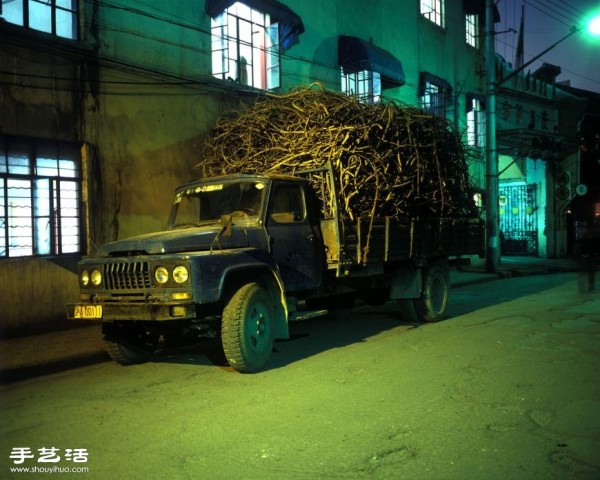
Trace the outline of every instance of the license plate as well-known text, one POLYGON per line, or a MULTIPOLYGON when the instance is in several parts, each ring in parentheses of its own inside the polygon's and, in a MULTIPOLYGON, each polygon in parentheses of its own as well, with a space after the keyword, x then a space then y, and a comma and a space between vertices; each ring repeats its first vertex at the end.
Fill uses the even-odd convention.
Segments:
POLYGON ((76 305, 74 308, 74 318, 87 319, 102 319, 102 305, 76 305))

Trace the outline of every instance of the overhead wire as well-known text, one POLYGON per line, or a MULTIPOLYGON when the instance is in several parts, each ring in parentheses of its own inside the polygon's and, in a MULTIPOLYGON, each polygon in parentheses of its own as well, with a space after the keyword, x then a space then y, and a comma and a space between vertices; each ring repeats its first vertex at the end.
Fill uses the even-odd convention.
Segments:
MULTIPOLYGON (((145 9, 115 4, 107 0, 83 0, 91 6, 100 6, 122 11, 133 15, 145 17, 165 24, 183 28, 210 36, 211 30, 200 25, 189 23, 186 18, 145 3, 139 0, 134 1, 145 9)), ((185 44, 180 41, 176 43, 166 38, 113 24, 104 20, 97 20, 97 26, 102 30, 115 32, 180 48, 208 57, 212 55, 211 50, 194 45, 185 44)), ((573 15, 562 6, 551 0, 544 0, 544 4, 549 3, 554 6, 550 8, 546 5, 538 6, 539 0, 519 0, 522 2, 559 21, 564 24, 569 25, 560 18, 548 13, 548 9, 557 14, 563 13, 573 15)), ((305 63, 331 70, 339 70, 337 63, 324 62, 295 55, 287 51, 280 53, 281 58, 305 63)), ((180 78, 177 74, 171 75, 154 67, 143 66, 144 70, 150 71, 159 76, 167 75, 171 77, 180 78)), ((451 22, 455 24, 464 24, 465 18, 458 19, 451 15, 446 15, 446 23, 451 22)), ((503 40, 497 39, 497 43, 503 45, 505 53, 508 49, 514 50, 514 46, 503 40)), ((194 80, 186 78, 181 78, 181 85, 194 82, 194 80)), ((104 79, 100 81, 107 85, 120 83, 104 79)), ((107 62, 114 62, 113 58, 104 57, 100 60, 107 62)), ((574 7, 566 5, 574 10, 579 10, 574 7)), ((508 9, 505 1, 505 13, 508 9)), ((517 9, 513 8, 515 17, 517 9)), ((138 67, 128 63, 131 67, 138 67)), ((512 20, 516 23, 516 18, 512 20)), ((156 82, 162 84, 166 82, 156 82)))
MULTIPOLYGON (((512 30, 518 31, 518 26, 520 22, 520 17, 519 13, 521 9, 517 7, 522 5, 535 10, 545 17, 569 29, 580 28, 584 21, 585 13, 580 9, 573 5, 560 0, 507 0, 503 2, 504 4, 504 17, 503 25, 512 30), (509 18, 511 13, 513 19, 509 18)), ((496 38, 497 51, 501 52, 504 58, 511 59, 516 49, 515 43, 516 35, 513 35, 511 40, 498 36, 496 38)), ((562 70, 569 73, 572 77, 576 77, 589 82, 600 85, 600 81, 594 78, 589 78, 582 74, 565 68, 561 66, 562 70)), ((536 56, 526 50, 525 54, 531 57, 536 56)), ((556 27, 551 30, 556 32, 556 27)))

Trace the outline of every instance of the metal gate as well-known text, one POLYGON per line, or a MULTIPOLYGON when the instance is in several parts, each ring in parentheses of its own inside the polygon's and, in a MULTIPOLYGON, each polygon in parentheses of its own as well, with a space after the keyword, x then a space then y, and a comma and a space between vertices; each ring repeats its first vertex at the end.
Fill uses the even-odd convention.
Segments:
POLYGON ((502 241, 501 250, 504 255, 537 255, 537 225, 535 212, 537 208, 536 203, 536 184, 529 185, 509 186, 499 186, 499 207, 500 229, 502 241))

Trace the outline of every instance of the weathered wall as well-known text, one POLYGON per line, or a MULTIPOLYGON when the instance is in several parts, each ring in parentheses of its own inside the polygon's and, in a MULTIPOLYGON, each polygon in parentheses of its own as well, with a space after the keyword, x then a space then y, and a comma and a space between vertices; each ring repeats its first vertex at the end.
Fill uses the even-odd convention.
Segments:
MULTIPOLYGON (((79 87, 79 66, 82 59, 76 52, 72 54, 58 53, 39 40, 39 36, 26 34, 20 37, 20 43, 2 41, 0 51, 0 64, 3 70, 12 72, 11 76, 12 82, 0 82, 0 134, 74 142, 78 142, 81 123, 80 97, 77 92, 79 87)), ((0 260, 0 335, 6 335, 47 328, 63 322, 66 302, 73 299, 73 292, 77 291, 77 276, 68 268, 73 268, 75 262, 64 258, 57 264, 47 259, 14 258, 0 260)), ((7 36, 12 30, 8 25, 2 33, 7 36)))

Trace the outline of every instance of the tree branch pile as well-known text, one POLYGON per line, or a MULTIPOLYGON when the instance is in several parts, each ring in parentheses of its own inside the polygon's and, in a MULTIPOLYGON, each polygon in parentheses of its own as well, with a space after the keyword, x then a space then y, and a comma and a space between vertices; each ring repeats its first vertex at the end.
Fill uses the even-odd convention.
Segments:
POLYGON ((286 95, 270 95, 232 115, 221 117, 206 142, 203 151, 203 161, 199 166, 204 176, 232 173, 284 173, 321 167, 331 161, 336 179, 336 188, 341 212, 350 218, 383 216, 406 217, 461 217, 474 215, 473 193, 469 180, 465 149, 459 135, 446 119, 433 116, 413 107, 400 106, 393 102, 371 105, 361 104, 355 98, 314 86, 298 89, 286 95))

